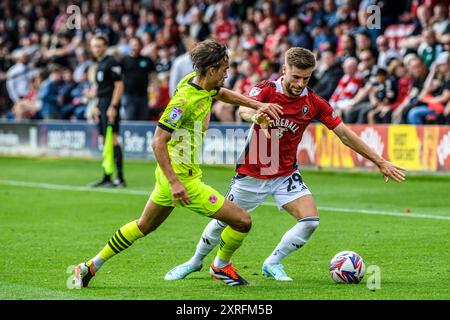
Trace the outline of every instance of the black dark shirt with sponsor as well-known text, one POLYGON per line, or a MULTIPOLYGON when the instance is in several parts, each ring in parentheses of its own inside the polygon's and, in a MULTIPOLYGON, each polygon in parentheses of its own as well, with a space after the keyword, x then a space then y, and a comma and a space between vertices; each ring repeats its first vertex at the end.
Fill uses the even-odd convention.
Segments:
POLYGON ((147 96, 148 79, 150 72, 155 71, 155 66, 153 62, 150 58, 139 55, 140 56, 127 56, 122 59, 122 64, 124 87, 124 93, 131 95, 138 96, 147 96))
POLYGON ((98 98, 105 99, 111 99, 113 93, 114 87, 114 83, 117 81, 122 80, 122 68, 119 62, 111 56, 105 56, 103 59, 97 62, 96 78, 97 88, 97 94, 98 98))

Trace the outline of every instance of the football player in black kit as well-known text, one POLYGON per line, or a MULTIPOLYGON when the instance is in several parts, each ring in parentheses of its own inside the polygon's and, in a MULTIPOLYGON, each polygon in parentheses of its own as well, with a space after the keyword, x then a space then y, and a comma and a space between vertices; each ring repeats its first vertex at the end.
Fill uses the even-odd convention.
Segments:
POLYGON ((97 34, 91 39, 90 44, 91 51, 97 63, 95 78, 97 89, 97 94, 98 102, 94 109, 95 118, 98 124, 99 134, 104 142, 107 126, 111 124, 113 133, 114 160, 117 171, 117 179, 112 182, 111 175, 104 172, 103 178, 90 186, 95 187, 125 187, 126 185, 123 174, 123 156, 121 148, 118 142, 119 124, 120 118, 119 114, 120 102, 124 87, 122 79, 122 72, 120 63, 111 56, 105 55, 108 48, 108 40, 106 36, 101 34, 97 34))

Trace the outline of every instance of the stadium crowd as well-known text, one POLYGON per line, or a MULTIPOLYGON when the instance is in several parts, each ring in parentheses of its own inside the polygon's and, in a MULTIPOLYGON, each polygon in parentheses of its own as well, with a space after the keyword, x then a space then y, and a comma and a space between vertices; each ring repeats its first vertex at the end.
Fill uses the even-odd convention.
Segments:
MULTIPOLYGON (((143 112, 127 113, 127 106, 135 97, 132 89, 127 91, 126 78, 121 114, 126 120, 157 120, 168 101, 178 81, 192 69, 187 51, 200 41, 212 36, 227 44, 231 57, 229 75, 224 85, 241 93, 248 93, 252 86, 262 80, 274 80, 280 75, 284 52, 292 46, 306 47, 317 55, 318 64, 309 85, 316 93, 325 98, 347 123, 369 123, 450 124, 450 0, 320 0, 316 1, 240 0, 213 1, 209 0, 143 0, 139 2, 130 0, 57 1, 47 0, 4 0, 0 5, 0 118, 16 121, 31 119, 67 119, 75 121, 93 121, 92 108, 96 96, 94 75, 96 65, 89 51, 89 41, 97 32, 106 35, 110 44, 109 51, 127 69, 126 58, 136 53, 148 58, 147 72, 149 76, 146 101, 143 112), (375 21, 370 5, 376 5, 381 11, 379 27, 371 28, 367 21, 375 21), (73 10, 73 5, 77 6, 80 16, 73 10)), ((213 107, 212 121, 240 121, 234 106, 217 101, 213 107)), ((133 77, 132 69, 128 74, 133 77)))

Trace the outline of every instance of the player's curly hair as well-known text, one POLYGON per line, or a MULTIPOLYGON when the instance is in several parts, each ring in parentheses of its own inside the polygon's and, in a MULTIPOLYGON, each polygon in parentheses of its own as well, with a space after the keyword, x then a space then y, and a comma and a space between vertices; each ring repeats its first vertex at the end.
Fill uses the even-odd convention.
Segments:
POLYGON ((289 66, 294 66, 297 68, 302 69, 315 68, 316 64, 316 59, 314 55, 310 50, 303 48, 297 47, 293 47, 286 51, 285 56, 285 64, 289 66))
POLYGON ((201 76, 206 75, 207 70, 212 67, 215 68, 219 67, 223 60, 228 60, 227 47, 223 44, 216 40, 212 39, 208 39, 199 43, 190 51, 190 55, 195 71, 201 76))

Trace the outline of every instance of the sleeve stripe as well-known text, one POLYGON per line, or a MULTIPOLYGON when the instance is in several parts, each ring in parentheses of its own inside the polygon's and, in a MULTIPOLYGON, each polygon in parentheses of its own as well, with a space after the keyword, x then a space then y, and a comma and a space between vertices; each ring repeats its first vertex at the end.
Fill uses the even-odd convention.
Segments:
POLYGON ((158 127, 159 127, 164 130, 170 133, 173 133, 175 130, 159 122, 158 123, 158 127))

